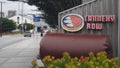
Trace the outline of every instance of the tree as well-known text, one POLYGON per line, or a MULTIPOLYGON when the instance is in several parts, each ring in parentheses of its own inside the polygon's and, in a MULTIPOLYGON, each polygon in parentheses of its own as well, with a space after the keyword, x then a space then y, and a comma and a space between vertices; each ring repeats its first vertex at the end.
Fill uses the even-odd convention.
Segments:
POLYGON ((24 30, 25 32, 25 30, 28 31, 34 28, 35 26, 33 24, 27 23, 22 24, 18 25, 18 29, 22 30, 23 28, 24 30), (22 26, 23 26, 23 27, 22 28, 22 26))
POLYGON ((58 24, 58 13, 62 11, 73 7, 81 4, 82 2, 82 0, 28 0, 28 4, 32 5, 36 5, 37 6, 39 10, 43 10, 45 12, 45 16, 44 14, 47 23, 51 26, 54 27, 58 24))
POLYGON ((42 27, 45 29, 47 29, 49 27, 46 25, 42 27))
POLYGON ((2 21, 2 32, 10 32, 16 29, 17 25, 16 27, 16 23, 12 20, 6 19, 8 18, 3 18, 2 21))

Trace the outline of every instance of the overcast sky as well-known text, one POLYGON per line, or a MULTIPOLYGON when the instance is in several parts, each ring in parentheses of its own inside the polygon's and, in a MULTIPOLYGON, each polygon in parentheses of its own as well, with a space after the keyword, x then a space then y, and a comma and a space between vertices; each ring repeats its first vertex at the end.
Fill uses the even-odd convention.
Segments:
MULTIPOLYGON (((14 1, 0 0, 0 2, 6 2, 4 3, 3 4, 3 8, 2 6, 3 10, 3 11, 6 15, 8 11, 9 10, 16 10, 18 15, 19 14, 21 13, 22 6, 22 2, 14 1)), ((33 13, 31 14, 39 13, 41 12, 33 11, 31 11, 37 9, 37 7, 35 6, 31 6, 26 3, 25 2, 23 6, 24 6, 23 10, 24 8, 24 14, 29 14, 33 13)), ((1 9, 1 4, 0 7, 1 9)))

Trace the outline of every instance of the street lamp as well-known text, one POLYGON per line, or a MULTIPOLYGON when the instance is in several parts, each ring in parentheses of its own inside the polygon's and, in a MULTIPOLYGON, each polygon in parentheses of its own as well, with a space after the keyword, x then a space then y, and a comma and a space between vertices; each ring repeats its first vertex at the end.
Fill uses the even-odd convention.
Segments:
POLYGON ((2 37, 2 4, 6 2, 1 2, 0 0, 1 6, 1 12, 0 23, 0 37, 2 37))

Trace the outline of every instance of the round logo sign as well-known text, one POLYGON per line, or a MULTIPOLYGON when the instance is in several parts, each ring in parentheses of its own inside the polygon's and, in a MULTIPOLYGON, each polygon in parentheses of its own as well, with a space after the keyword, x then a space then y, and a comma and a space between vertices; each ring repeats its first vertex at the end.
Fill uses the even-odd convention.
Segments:
POLYGON ((61 20, 61 25, 64 30, 68 31, 73 32, 81 30, 84 26, 84 19, 81 15, 75 14, 70 14, 63 16, 61 20))

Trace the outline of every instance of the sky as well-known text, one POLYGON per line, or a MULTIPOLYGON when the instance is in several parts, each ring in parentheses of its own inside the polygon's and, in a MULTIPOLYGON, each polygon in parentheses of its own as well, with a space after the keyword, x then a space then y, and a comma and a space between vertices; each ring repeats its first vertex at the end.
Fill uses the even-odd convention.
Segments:
MULTIPOLYGON (((17 14, 21 14, 22 8, 22 2, 14 1, 0 0, 0 2, 6 2, 4 3, 3 4, 2 9, 6 16, 8 14, 8 10, 16 10, 17 12, 17 14)), ((23 9, 24 9, 23 13, 26 14, 37 14, 42 12, 33 11, 31 10, 36 10, 38 8, 36 6, 32 6, 27 4, 28 3, 23 3, 23 7, 24 5, 23 9)), ((1 6, 0 4, 0 8, 1 10, 1 6)))

